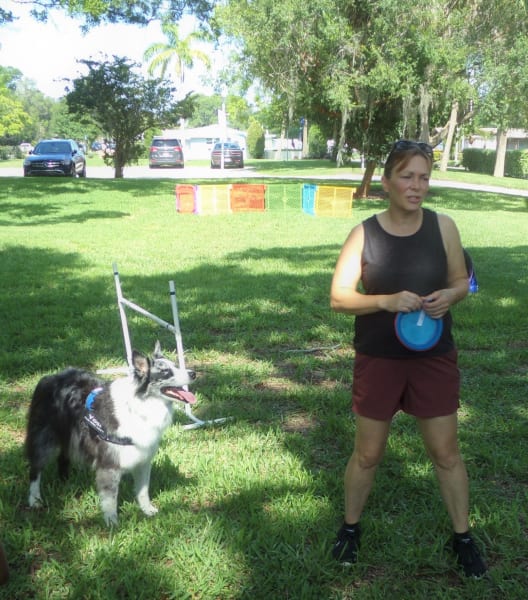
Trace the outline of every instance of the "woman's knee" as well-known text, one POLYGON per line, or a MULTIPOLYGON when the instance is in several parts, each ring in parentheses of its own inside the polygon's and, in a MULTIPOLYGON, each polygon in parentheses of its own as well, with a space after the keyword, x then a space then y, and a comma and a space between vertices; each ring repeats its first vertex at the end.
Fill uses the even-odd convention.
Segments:
POLYGON ((352 456, 353 461, 360 469, 365 470, 375 469, 381 462, 384 454, 384 448, 360 448, 356 447, 352 456))
POLYGON ((442 448, 433 450, 429 449, 429 455, 434 466, 442 470, 450 471, 464 463, 458 447, 455 448, 442 448))

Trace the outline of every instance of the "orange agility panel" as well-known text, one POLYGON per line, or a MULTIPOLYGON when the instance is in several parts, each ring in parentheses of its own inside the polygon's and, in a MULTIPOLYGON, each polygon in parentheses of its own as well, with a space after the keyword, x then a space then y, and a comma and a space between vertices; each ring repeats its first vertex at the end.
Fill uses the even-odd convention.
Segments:
POLYGON ((185 184, 177 184, 175 189, 176 195, 176 208, 178 212, 185 213, 196 213, 196 186, 185 184))
POLYGON ((266 205, 265 207, 266 186, 263 184, 231 184, 230 197, 231 211, 236 212, 265 211, 266 205))

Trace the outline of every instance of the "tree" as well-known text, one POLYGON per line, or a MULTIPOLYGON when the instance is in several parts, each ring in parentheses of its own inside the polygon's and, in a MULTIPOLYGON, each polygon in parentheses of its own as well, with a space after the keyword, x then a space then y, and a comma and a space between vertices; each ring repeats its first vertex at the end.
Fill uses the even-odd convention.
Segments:
POLYGON ((474 50, 472 61, 473 72, 479 92, 478 107, 482 118, 486 123, 497 127, 497 149, 494 176, 503 176, 507 143, 507 129, 528 127, 528 106, 524 100, 528 95, 528 67, 526 60, 528 49, 528 8, 524 0, 498 0, 489 4, 481 0, 473 2, 475 28, 471 31, 474 50), (481 35, 476 35, 477 30, 481 35))
POLYGON ((264 157, 265 143, 265 136, 263 128, 257 121, 253 119, 250 124, 247 133, 247 150, 252 158, 260 159, 264 157))
POLYGON ((16 138, 23 131, 24 127, 29 120, 29 116, 25 110, 23 104, 17 96, 16 91, 17 82, 21 79, 22 75, 20 71, 11 67, 4 67, 0 66, 0 138, 16 138))
POLYGON ((271 93, 275 100, 275 105, 280 105, 282 115, 281 134, 283 138, 287 137, 289 127, 294 124, 304 111, 303 100, 306 94, 305 90, 310 86, 310 73, 317 65, 313 62, 316 55, 315 49, 319 43, 319 24, 327 18, 325 12, 320 10, 323 3, 330 12, 336 7, 332 0, 288 0, 278 3, 274 0, 255 0, 251 3, 244 0, 230 0, 218 6, 215 14, 217 23, 228 36, 235 41, 238 52, 236 63, 240 71, 240 79, 244 79, 248 86, 256 80, 260 82, 266 92, 271 93))
POLYGON ((69 110, 78 116, 81 121, 88 124, 97 124, 108 138, 115 142, 115 150, 113 156, 107 159, 114 164, 116 178, 123 178, 124 166, 138 160, 143 150, 142 137, 145 132, 152 128, 175 125, 181 117, 186 117, 190 108, 186 102, 176 102, 172 100, 173 88, 158 79, 145 80, 137 71, 138 65, 125 58, 114 56, 112 63, 108 60, 101 62, 90 60, 78 61, 88 67, 90 73, 72 81, 73 89, 67 93, 66 100, 69 110))
MULTIPOLYGON (((80 0, 13 0, 13 4, 30 5, 33 17, 41 21, 46 21, 49 11, 54 9, 65 10, 70 16, 83 20, 85 30, 104 22, 111 23, 127 23, 144 25, 165 15, 174 21, 179 20, 186 9, 192 12, 201 20, 207 20, 212 10, 213 0, 139 0, 132 2, 128 0, 110 0, 106 1, 80 0)), ((0 8, 0 24, 14 20, 12 11, 0 8)))
POLYGON ((194 42, 204 39, 204 34, 199 32, 192 32, 183 39, 179 38, 179 25, 175 23, 164 21, 162 24, 162 31, 167 39, 167 43, 160 42, 155 43, 148 47, 144 54, 145 60, 151 60, 147 71, 152 75, 159 71, 161 78, 165 77, 168 67, 172 64, 177 78, 182 84, 184 81, 185 73, 185 69, 193 67, 195 59, 201 61, 208 67, 210 66, 210 60, 208 55, 204 52, 193 47, 194 42))

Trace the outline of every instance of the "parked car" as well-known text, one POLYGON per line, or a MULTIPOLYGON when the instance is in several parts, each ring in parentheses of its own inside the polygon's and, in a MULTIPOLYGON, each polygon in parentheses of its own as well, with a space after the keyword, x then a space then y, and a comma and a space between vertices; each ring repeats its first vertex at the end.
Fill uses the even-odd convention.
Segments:
POLYGON ((24 160, 23 164, 24 176, 39 175, 61 175, 75 177, 86 177, 86 159, 84 154, 76 142, 70 139, 50 139, 39 141, 33 150, 24 160))
POLYGON ((221 168, 222 154, 222 147, 223 145, 224 167, 237 167, 242 168, 244 167, 243 152, 239 145, 233 142, 217 142, 213 148, 211 155, 211 168, 221 168))
POLYGON ((184 168, 184 156, 181 142, 179 139, 171 137, 155 136, 152 141, 149 153, 149 168, 164 167, 175 167, 184 168))

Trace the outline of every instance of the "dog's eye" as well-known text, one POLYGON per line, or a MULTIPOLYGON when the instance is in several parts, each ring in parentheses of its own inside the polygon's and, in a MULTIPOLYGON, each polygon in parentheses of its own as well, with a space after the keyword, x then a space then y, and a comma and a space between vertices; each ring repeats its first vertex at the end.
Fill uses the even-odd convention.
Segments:
POLYGON ((158 372, 159 376, 166 377, 170 377, 174 374, 172 368, 164 363, 159 363, 155 365, 155 370, 158 372))

